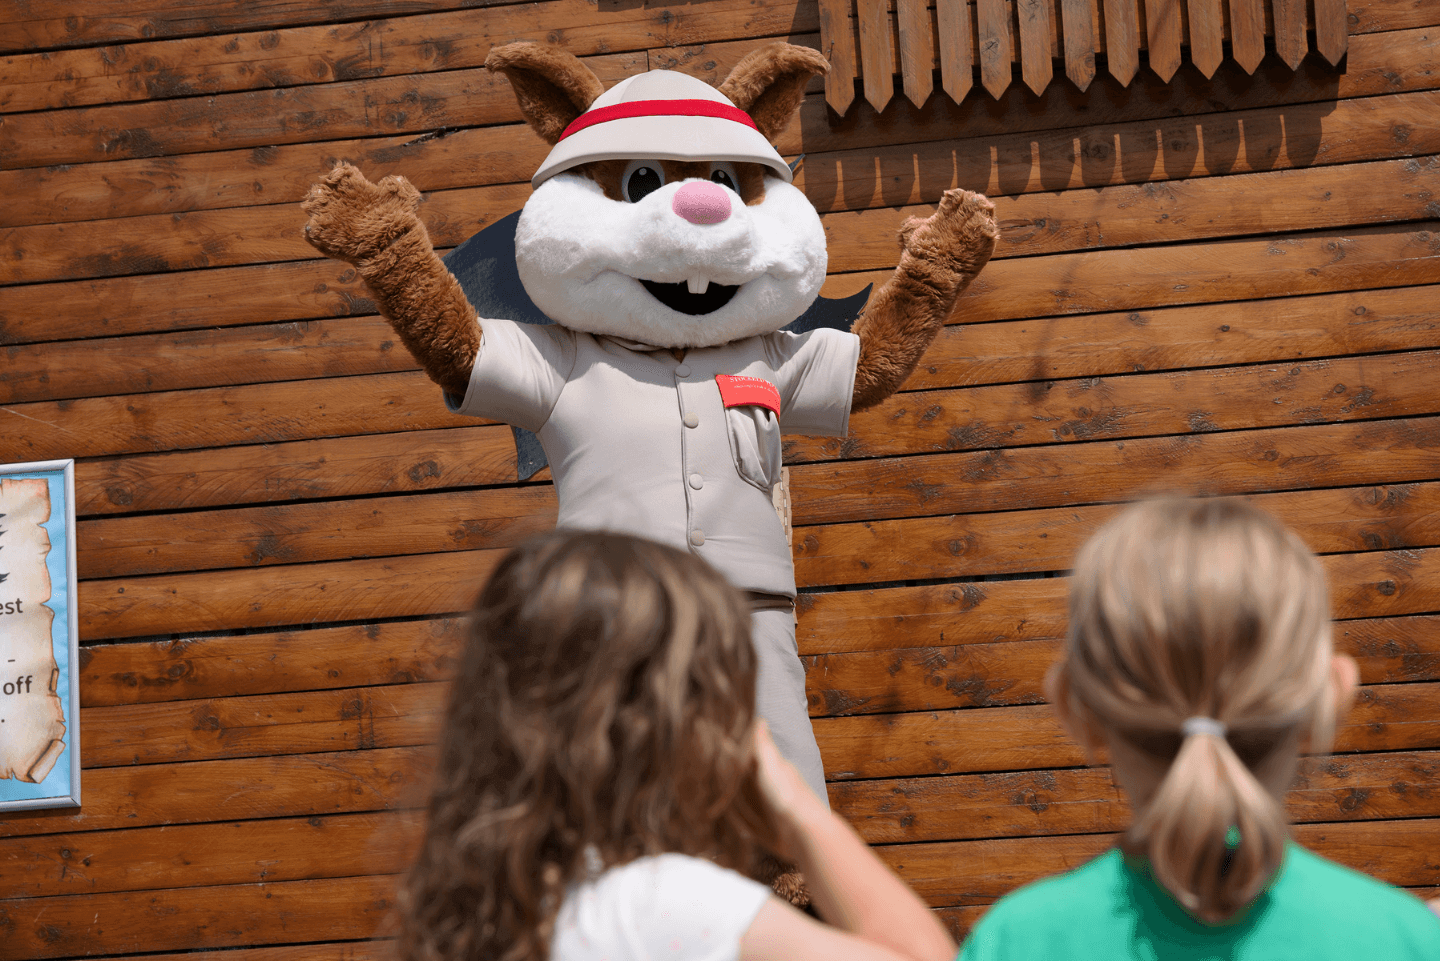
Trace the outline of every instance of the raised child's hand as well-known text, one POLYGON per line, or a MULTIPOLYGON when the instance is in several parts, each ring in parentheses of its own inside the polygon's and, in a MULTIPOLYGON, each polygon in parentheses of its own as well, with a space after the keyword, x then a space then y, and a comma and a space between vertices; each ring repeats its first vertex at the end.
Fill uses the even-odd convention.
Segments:
POLYGON ((764 719, 756 719, 753 731, 753 744, 757 760, 759 785, 777 820, 782 842, 789 850, 776 852, 787 857, 793 857, 796 826, 804 824, 818 816, 829 814, 828 810, 815 795, 793 764, 782 757, 770 736, 764 719))
POLYGON ((419 223, 415 213, 421 198, 419 191, 402 177, 391 175, 373 184, 353 165, 341 162, 321 181, 313 185, 301 205, 310 218, 304 229, 306 240, 323 254, 352 264, 373 257, 419 223))

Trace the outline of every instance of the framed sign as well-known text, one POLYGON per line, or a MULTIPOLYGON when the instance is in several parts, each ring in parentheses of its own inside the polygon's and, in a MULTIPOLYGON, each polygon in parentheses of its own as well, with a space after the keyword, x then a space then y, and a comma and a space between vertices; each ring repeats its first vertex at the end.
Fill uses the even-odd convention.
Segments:
POLYGON ((78 647, 76 584, 74 461, 56 461, 0 465, 0 811, 30 808, 79 806, 80 802, 78 647))

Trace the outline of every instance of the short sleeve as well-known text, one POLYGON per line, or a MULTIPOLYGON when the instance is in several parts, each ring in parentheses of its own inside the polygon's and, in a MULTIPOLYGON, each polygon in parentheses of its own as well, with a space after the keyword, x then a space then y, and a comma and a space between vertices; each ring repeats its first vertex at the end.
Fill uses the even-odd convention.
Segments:
POLYGON ((735 872, 698 858, 669 855, 659 857, 655 877, 656 911, 647 941, 649 957, 654 961, 733 961, 738 957, 740 940, 771 893, 770 889, 735 872))
POLYGON ((843 436, 847 433, 860 347, 859 337, 851 333, 821 327, 799 335, 782 331, 767 336, 781 401, 780 425, 782 433, 830 436, 843 436))
POLYGON ((485 319, 481 321, 482 340, 465 396, 457 405, 451 395, 446 396, 447 405, 456 413, 492 419, 537 432, 548 419, 571 373, 576 357, 575 333, 559 326, 524 324, 502 319, 485 319))
POLYGON ((771 894, 770 889, 735 872, 698 858, 670 854, 642 859, 606 872, 600 879, 579 886, 570 892, 557 917, 550 961, 630 961, 738 961, 741 939, 771 894))

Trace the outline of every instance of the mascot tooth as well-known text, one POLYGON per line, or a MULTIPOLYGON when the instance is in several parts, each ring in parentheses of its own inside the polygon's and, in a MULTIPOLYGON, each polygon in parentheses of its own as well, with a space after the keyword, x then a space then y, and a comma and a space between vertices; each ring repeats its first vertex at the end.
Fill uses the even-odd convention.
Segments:
POLYGON ((686 548, 710 562, 750 597, 760 670, 756 703, 781 749, 824 799, 823 769, 810 724, 792 614, 795 587, 790 547, 770 496, 780 474, 782 433, 845 435, 850 412, 884 401, 908 378, 963 290, 989 259, 998 234, 988 199, 965 190, 949 190, 933 216, 903 225, 897 272, 872 295, 851 330, 783 331, 814 303, 826 272, 826 241, 819 217, 772 144, 797 111, 807 80, 829 66, 815 50, 777 42, 743 58, 719 89, 677 72, 653 71, 626 79, 607 92, 585 64, 551 45, 516 43, 492 49, 485 65, 508 76, 528 124, 551 145, 515 231, 516 267, 527 294, 554 325, 519 324, 501 317, 479 319, 414 213, 420 194, 401 177, 371 183, 354 167, 342 163, 306 196, 307 238, 321 252, 354 265, 402 341, 459 412, 503 421, 536 433, 553 469, 562 526, 625 531, 686 548))

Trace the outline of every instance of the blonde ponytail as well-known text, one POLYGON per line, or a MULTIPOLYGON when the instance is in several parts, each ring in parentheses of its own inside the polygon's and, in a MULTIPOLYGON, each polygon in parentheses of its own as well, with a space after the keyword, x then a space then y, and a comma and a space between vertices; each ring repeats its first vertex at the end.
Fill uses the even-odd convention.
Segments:
POLYGON ((1070 602, 1070 631, 1060 671, 1065 696, 1111 738, 1164 774, 1125 835, 1125 848, 1148 857, 1153 875, 1189 912, 1211 923, 1229 918, 1259 894, 1280 866, 1289 830, 1282 805, 1256 775, 1293 764, 1303 737, 1325 750, 1333 733, 1334 710, 1327 681, 1331 649, 1327 594, 1322 569, 1304 545, 1275 520, 1242 501, 1165 499, 1134 505, 1107 524, 1083 549, 1077 561, 1070 602))
POLYGON ((1129 844, 1147 852, 1155 878, 1193 914, 1210 922, 1228 918, 1255 897, 1280 865, 1289 831, 1283 808, 1234 753, 1222 736, 1196 735, 1185 739, 1153 798, 1128 832, 1129 844))

